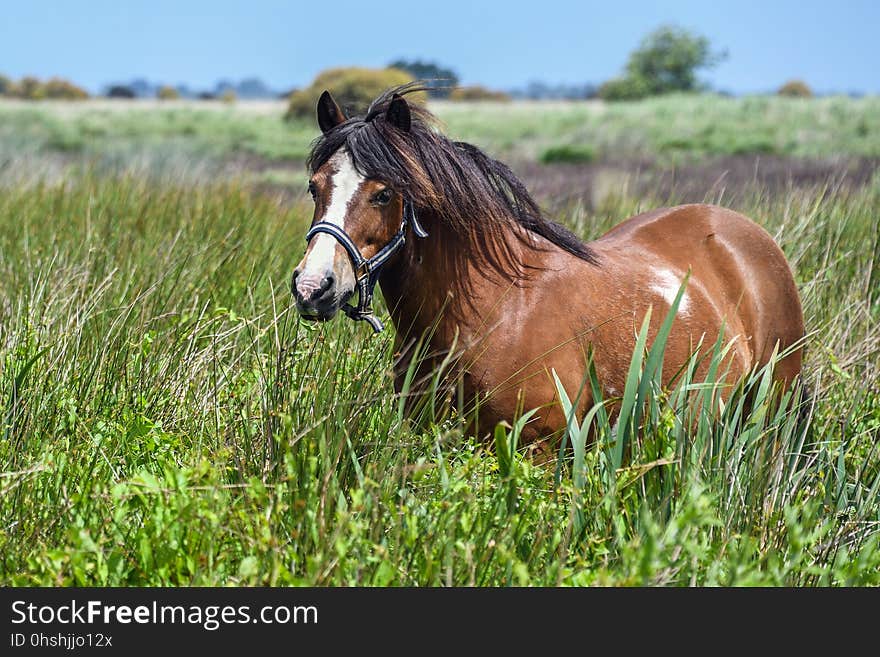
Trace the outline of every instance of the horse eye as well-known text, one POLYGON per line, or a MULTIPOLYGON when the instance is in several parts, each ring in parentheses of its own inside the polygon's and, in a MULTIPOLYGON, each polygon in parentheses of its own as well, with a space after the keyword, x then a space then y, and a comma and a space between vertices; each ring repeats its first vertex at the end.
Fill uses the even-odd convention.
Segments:
POLYGON ((392 200, 393 193, 390 189, 386 188, 376 194, 373 199, 377 204, 384 205, 390 202, 391 198, 392 200))
POLYGON ((315 185, 311 180, 308 184, 308 191, 314 200, 315 199, 317 194, 317 190, 315 185))

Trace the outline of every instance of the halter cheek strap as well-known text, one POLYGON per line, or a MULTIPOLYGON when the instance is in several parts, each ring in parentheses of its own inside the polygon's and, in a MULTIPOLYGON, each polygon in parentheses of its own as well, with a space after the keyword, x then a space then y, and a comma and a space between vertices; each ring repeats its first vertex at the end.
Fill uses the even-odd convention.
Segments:
POLYGON ((306 235, 307 244, 317 233, 324 233, 334 237, 346 251, 352 263, 358 289, 358 303, 357 307, 346 304, 341 308, 350 319, 357 321, 367 321, 377 334, 383 329, 383 323, 373 314, 372 305, 375 285, 378 281, 380 269, 405 243, 406 225, 411 224, 414 234, 421 239, 429 236, 418 220, 412 203, 408 199, 404 203, 402 220, 398 232, 371 258, 365 259, 351 237, 340 227, 330 222, 318 222, 313 225, 306 235))

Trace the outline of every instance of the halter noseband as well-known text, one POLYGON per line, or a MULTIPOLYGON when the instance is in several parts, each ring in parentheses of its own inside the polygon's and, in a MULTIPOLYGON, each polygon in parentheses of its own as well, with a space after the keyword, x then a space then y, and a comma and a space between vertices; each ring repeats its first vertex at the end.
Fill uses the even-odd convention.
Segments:
POLYGON ((341 308, 350 319, 357 321, 367 321, 377 334, 384 328, 382 322, 373 314, 372 303, 375 285, 378 281, 379 271, 389 258, 404 245, 407 222, 412 224, 413 231, 417 237, 424 238, 429 236, 417 219, 414 207, 410 200, 405 200, 400 228, 387 244, 380 249, 372 258, 366 259, 347 233, 340 227, 333 223, 321 221, 314 224, 305 236, 307 244, 315 234, 324 233, 334 237, 348 254, 354 271, 358 288, 358 303, 356 307, 345 304, 341 308))

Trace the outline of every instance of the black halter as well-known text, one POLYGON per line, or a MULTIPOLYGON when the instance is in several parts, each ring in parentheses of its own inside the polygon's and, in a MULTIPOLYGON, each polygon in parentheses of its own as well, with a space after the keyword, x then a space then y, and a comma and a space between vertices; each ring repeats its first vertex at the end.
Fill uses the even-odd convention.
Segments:
POLYGON ((336 239, 349 255, 355 275, 358 288, 358 303, 356 307, 346 304, 341 308, 350 319, 357 321, 367 321, 377 334, 383 329, 383 323, 373 314, 372 305, 374 289, 378 279, 380 269, 390 257, 404 245, 407 222, 411 223, 415 235, 421 239, 429 236, 417 219, 413 204, 409 200, 405 200, 400 228, 390 241, 371 258, 366 260, 349 236, 341 227, 329 222, 318 222, 313 225, 306 235, 307 244, 317 233, 325 233, 336 239))

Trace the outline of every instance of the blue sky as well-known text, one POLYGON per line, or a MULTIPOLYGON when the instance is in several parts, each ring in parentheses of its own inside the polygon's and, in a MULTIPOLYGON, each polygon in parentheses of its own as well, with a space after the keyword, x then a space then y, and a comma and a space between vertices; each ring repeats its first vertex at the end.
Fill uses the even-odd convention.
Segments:
POLYGON ((817 91, 880 93, 880 2, 861 0, 830 2, 780 0, 717 2, 711 0, 656 2, 645 0, 587 1, 565 0, 509 1, 446 0, 424 3, 383 0, 313 0, 308 2, 196 0, 81 0, 77 1, 3 0, 0 27, 0 72, 15 78, 28 74, 66 77, 96 92, 109 82, 141 78, 205 89, 221 78, 259 77, 278 90, 306 84, 319 70, 336 65, 382 66, 397 57, 426 58, 454 68, 465 83, 479 83, 498 88, 515 88, 536 79, 554 83, 601 82, 617 74, 642 36, 661 23, 675 23, 707 35, 715 46, 729 51, 728 60, 704 76, 714 87, 738 93, 772 90, 791 77, 803 78, 817 91))

